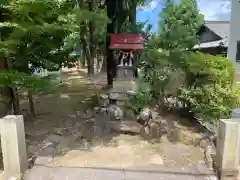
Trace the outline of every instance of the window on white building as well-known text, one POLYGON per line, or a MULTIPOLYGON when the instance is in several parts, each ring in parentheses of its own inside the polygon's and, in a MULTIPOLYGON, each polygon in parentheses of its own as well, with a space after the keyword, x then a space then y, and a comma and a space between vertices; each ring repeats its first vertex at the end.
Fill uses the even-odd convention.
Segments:
POLYGON ((236 57, 236 61, 240 62, 240 41, 237 41, 237 46, 236 57))

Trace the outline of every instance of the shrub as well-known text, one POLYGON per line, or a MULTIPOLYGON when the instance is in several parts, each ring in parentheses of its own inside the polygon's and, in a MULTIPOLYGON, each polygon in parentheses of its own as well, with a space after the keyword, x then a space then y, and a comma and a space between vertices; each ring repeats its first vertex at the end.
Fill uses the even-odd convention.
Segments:
POLYGON ((146 83, 141 75, 140 75, 136 81, 137 82, 137 86, 136 93, 129 95, 129 97, 126 105, 130 107, 135 112, 133 113, 138 114, 144 107, 149 106, 152 104, 154 99, 153 98, 151 92, 150 94, 150 89, 148 83, 146 83))
POLYGON ((207 121, 209 121, 213 123, 217 120, 221 118, 227 118, 233 108, 237 107, 239 103, 239 90, 236 88, 234 76, 235 76, 235 72, 232 64, 224 57, 208 55, 197 52, 197 53, 190 52, 185 54, 184 58, 185 62, 184 61, 185 66, 184 70, 186 77, 186 85, 180 88, 176 97, 183 105, 184 109, 201 119, 207 121))
POLYGON ((151 49, 145 51, 142 55, 141 70, 142 74, 140 75, 149 86, 143 85, 143 81, 139 81, 137 85, 142 84, 141 86, 149 88, 148 92, 138 91, 136 96, 131 99, 132 104, 138 112, 148 102, 155 102, 159 106, 169 106, 170 103, 166 104, 166 98, 172 102, 171 107, 177 108, 187 113, 188 117, 197 117, 202 120, 214 123, 219 119, 228 117, 232 109, 239 105, 239 91, 235 84, 235 71, 233 65, 224 57, 208 55, 198 52, 187 52, 183 53, 179 57, 179 64, 174 63, 167 53, 164 53, 156 49, 151 49))
MULTIPOLYGON (((235 71, 233 66, 225 57, 213 56, 204 54, 197 52, 189 52, 198 42, 198 32, 203 23, 203 18, 197 7, 196 0, 187 1, 183 0, 176 4, 173 0, 165 1, 165 6, 160 16, 159 29, 159 34, 151 37, 146 45, 146 49, 141 55, 141 60, 140 64, 144 79, 148 83, 149 89, 148 93, 137 92, 138 99, 133 99, 133 103, 150 96, 158 105, 163 106, 169 105, 169 103, 165 104, 166 100, 170 101, 171 107, 179 108, 185 112, 191 117, 193 116, 213 123, 220 118, 227 118, 233 108, 237 107, 239 103, 239 91, 235 86, 235 71)), ((136 103, 139 108, 143 103, 136 103)))

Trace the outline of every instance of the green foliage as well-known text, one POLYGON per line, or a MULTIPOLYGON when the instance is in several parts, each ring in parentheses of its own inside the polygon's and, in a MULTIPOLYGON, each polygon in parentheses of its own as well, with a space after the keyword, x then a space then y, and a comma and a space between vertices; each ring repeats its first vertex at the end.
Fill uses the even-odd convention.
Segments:
POLYGON ((148 49, 142 53, 141 56, 141 64, 140 62, 142 76, 143 76, 145 80, 149 85, 151 89, 152 94, 156 99, 163 95, 164 91, 164 88, 167 84, 169 79, 169 75, 172 71, 172 68, 168 61, 166 54, 165 54, 161 52, 156 49, 148 49))
POLYGON ((150 33, 152 26, 151 24, 147 24, 147 20, 145 23, 138 22, 135 24, 131 24, 131 23, 127 21, 123 24, 121 32, 128 33, 139 33, 146 34, 146 35, 150 34, 150 33))
POLYGON ((151 104, 155 104, 153 102, 154 100, 150 91, 150 89, 148 83, 146 83, 144 78, 143 77, 139 77, 137 80, 137 89, 135 94, 129 95, 129 97, 127 103, 128 104, 129 104, 132 110, 133 110, 135 114, 137 114, 141 111, 143 107, 150 106, 151 104))
MULTIPOLYGON (((234 78, 235 72, 232 64, 224 57, 208 55, 200 53, 188 52, 184 53, 183 58, 184 66, 177 67, 172 65, 170 57, 166 53, 160 52, 158 50, 150 49, 143 53, 142 59, 146 60, 142 64, 142 72, 145 80, 150 88, 150 95, 146 93, 141 93, 141 99, 147 98, 151 96, 159 106, 169 106, 166 99, 170 99, 171 108, 175 108, 180 109, 191 117, 197 117, 202 120, 214 123, 221 118, 228 118, 231 110, 239 106, 240 91, 236 87, 234 78), (176 72, 179 77, 176 79, 172 78, 176 72)), ((136 104, 137 100, 131 104, 136 104)), ((141 107, 146 106, 144 103, 141 107)), ((138 103, 139 107, 142 104, 138 103)))
POLYGON ((31 89, 41 91, 48 90, 52 85, 49 80, 50 80, 51 77, 46 77, 30 76, 27 74, 22 72, 14 71, 1 70, 0 73, 0 83, 1 81, 0 87, 5 87, 5 86, 17 88, 31 89))
POLYGON ((197 33, 200 27, 203 23, 203 16, 199 12, 197 8, 196 0, 182 0, 177 4, 172 0, 165 0, 165 7, 160 15, 161 20, 159 23, 159 31, 160 35, 159 40, 160 46, 163 50, 167 50, 173 52, 180 52, 188 50, 186 49, 191 49, 194 45, 198 44, 197 37, 197 33))
POLYGON ((150 38, 146 45, 146 49, 141 56, 141 72, 150 89, 149 94, 139 91, 138 97, 132 104, 137 103, 137 107, 145 105, 141 100, 139 104, 137 99, 142 99, 150 97, 156 102, 158 106, 162 106, 180 109, 190 117, 197 117, 204 121, 214 123, 221 118, 226 118, 230 115, 231 110, 239 105, 239 91, 235 86, 235 71, 232 64, 226 58, 218 56, 214 56, 190 51, 198 42, 197 32, 203 22, 203 18, 197 9, 196 1, 192 0, 182 0, 177 4, 170 0, 166 1, 165 7, 161 15, 161 19, 159 25, 159 35, 155 35, 150 38))
POLYGON ((51 87, 49 79, 32 76, 36 71, 43 70, 54 71, 58 70, 63 66, 69 66, 78 59, 70 53, 76 49, 79 41, 80 28, 80 24, 85 21, 89 21, 96 22, 96 24, 106 23, 108 20, 104 13, 98 12, 91 12, 81 7, 77 6, 77 1, 61 0, 8 0, 0 4, 0 64, 6 64, 8 68, 0 70, 0 83, 2 87, 11 87, 19 89, 21 88, 25 88, 33 90, 46 90, 51 87))
POLYGON ((219 119, 228 117, 231 110, 239 105, 239 90, 235 87, 234 78, 235 72, 233 66, 225 57, 207 55, 200 53, 187 53, 185 56, 188 66, 185 70, 186 78, 186 86, 180 88, 178 94, 177 98, 183 105, 186 109, 202 119, 213 122, 219 119))

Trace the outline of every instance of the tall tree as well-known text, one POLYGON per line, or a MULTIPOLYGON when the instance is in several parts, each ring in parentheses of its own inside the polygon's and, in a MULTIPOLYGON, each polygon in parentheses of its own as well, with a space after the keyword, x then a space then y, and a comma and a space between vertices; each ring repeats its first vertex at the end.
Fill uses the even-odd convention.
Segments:
POLYGON ((70 60, 69 55, 72 50, 71 48, 63 48, 64 44, 64 39, 70 34, 72 25, 68 24, 69 19, 68 15, 73 9, 73 4, 68 1, 46 0, 34 0, 30 1, 26 0, 10 0, 0 7, 0 10, 3 15, 0 25, 1 35, 1 43, 0 41, 1 53, 6 65, 4 69, 0 70, 0 76, 1 85, 11 89, 11 93, 8 94, 13 104, 15 114, 19 114, 20 110, 18 94, 18 88, 25 88, 29 90, 29 98, 30 110, 34 115, 34 110, 32 96, 32 90, 38 88, 42 89, 46 85, 44 81, 40 82, 42 79, 31 75, 38 69, 56 70, 62 67, 63 64, 67 64, 70 60))
MULTIPOLYGON (((92 20, 90 21, 89 22, 89 43, 90 59, 88 61, 88 73, 90 76, 94 74, 94 58, 95 54, 94 49, 94 30, 95 32, 94 21, 92 20)), ((95 11, 96 3, 95 5, 95 0, 89 0, 88 3, 88 9, 90 12, 94 12, 95 11)))
POLYGON ((114 67, 115 65, 113 61, 113 53, 109 47, 110 45, 110 39, 109 35, 110 33, 114 33, 116 20, 116 0, 106 0, 107 11, 107 15, 110 20, 111 18, 111 22, 107 24, 106 44, 106 52, 107 70, 107 81, 109 86, 111 86, 113 83, 114 71, 114 67))
POLYGON ((185 51, 190 49, 198 43, 197 33, 200 27, 203 23, 203 16, 199 12, 197 5, 196 0, 180 0, 180 2, 176 4, 173 0, 165 0, 165 7, 160 14, 161 18, 159 25, 159 31, 160 35, 159 39, 161 44, 161 49, 168 50, 172 52, 177 51, 185 51))

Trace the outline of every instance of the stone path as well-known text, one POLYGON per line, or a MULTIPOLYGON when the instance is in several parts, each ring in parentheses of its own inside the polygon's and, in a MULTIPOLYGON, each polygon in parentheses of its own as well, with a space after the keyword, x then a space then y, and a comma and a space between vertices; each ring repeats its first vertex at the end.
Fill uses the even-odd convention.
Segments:
POLYGON ((190 170, 180 170, 182 171, 170 169, 153 168, 147 169, 148 168, 140 169, 121 169, 99 168, 65 168, 63 167, 55 168, 40 166, 35 166, 32 170, 27 173, 24 180, 114 180, 154 180, 216 180, 217 178, 210 173, 203 173, 190 170))

